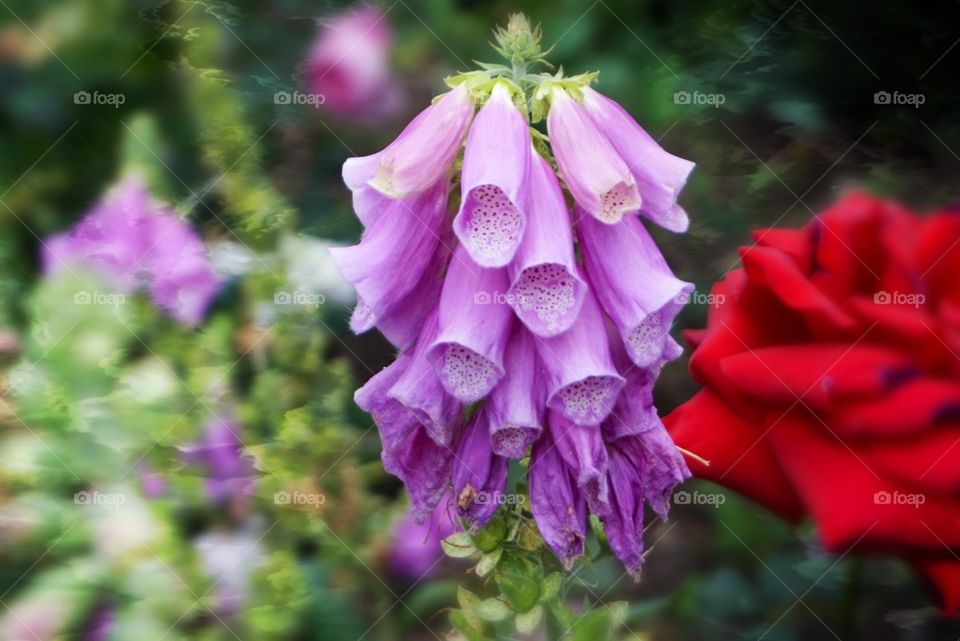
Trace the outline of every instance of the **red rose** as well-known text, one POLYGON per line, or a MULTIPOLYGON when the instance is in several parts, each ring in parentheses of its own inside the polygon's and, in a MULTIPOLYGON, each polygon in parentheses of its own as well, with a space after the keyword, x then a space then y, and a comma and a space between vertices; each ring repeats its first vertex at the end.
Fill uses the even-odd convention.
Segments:
POLYGON ((960 314, 960 211, 944 211, 922 218, 897 205, 854 192, 799 230, 771 229, 755 233, 756 245, 741 250, 743 266, 715 285, 707 328, 689 333, 692 375, 706 387, 665 420, 678 445, 710 461, 709 467, 689 459, 692 472, 746 494, 788 519, 813 518, 824 547, 839 554, 850 549, 903 555, 921 575, 938 587, 948 610, 960 608, 960 314))

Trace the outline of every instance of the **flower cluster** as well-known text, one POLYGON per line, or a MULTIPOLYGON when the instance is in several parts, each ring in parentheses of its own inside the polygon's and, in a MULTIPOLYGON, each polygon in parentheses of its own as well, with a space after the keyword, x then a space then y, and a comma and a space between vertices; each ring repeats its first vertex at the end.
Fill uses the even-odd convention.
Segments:
POLYGON ((194 325, 202 320, 211 301, 222 285, 222 280, 211 268, 203 242, 193 229, 165 207, 153 203, 145 185, 139 177, 131 175, 120 182, 108 196, 100 202, 69 232, 53 236, 44 241, 42 260, 45 273, 50 274, 63 270, 93 269, 119 291, 127 293, 142 287, 147 288, 154 302, 183 324, 194 325))
POLYGON ((537 35, 516 19, 497 38, 514 67, 489 66, 450 80, 452 88, 416 117, 396 139, 379 153, 346 161, 343 175, 365 231, 359 245, 332 250, 336 265, 359 293, 350 326, 358 333, 377 327, 399 350, 398 358, 356 393, 357 404, 372 414, 382 434, 384 467, 404 481, 416 514, 423 519, 451 487, 459 516, 471 527, 480 527, 494 515, 505 490, 509 460, 530 456, 528 470, 530 506, 543 537, 566 565, 583 552, 588 510, 603 519, 610 546, 632 573, 641 568, 644 501, 665 517, 671 489, 690 474, 652 406, 652 387, 663 364, 681 352, 667 332, 692 287, 674 276, 636 213, 673 231, 685 230, 688 219, 676 199, 693 165, 664 151, 617 103, 588 87, 592 76, 532 75, 525 69, 540 58, 537 35), (531 123, 544 114, 549 142, 531 123), (549 151, 574 203, 571 212, 549 151))
POLYGON ((892 552, 906 558, 939 588, 947 609, 960 609, 960 565, 953 550, 960 547, 960 317, 960 218, 954 210, 921 217, 898 205, 853 192, 799 230, 771 229, 757 232, 755 246, 742 250, 743 267, 732 271, 713 288, 722 304, 711 309, 706 329, 688 335, 695 347, 690 370, 705 389, 665 419, 677 443, 711 461, 709 467, 690 461, 697 475, 722 483, 749 496, 791 521, 812 516, 824 547, 843 555, 851 550, 892 552))

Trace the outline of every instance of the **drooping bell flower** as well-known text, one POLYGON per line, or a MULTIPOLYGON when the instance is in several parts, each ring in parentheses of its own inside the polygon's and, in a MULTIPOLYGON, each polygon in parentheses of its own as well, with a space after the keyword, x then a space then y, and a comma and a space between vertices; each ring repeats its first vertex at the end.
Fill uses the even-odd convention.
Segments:
POLYGON ((325 22, 309 54, 305 66, 305 81, 309 92, 323 98, 323 108, 342 118, 367 121, 391 116, 402 106, 402 96, 394 81, 389 59, 392 39, 392 31, 385 12, 369 7, 339 13, 325 22))
POLYGON ((513 103, 507 83, 497 82, 494 86, 489 99, 474 119, 466 141, 461 178, 461 205, 453 226, 458 238, 475 262, 484 267, 504 267, 511 261, 523 236, 526 223, 527 191, 529 182, 531 146, 528 122, 513 103))
POLYGON ((490 421, 488 405, 478 410, 464 428, 454 457, 451 480, 458 513, 470 526, 481 527, 489 520, 498 508, 507 478, 507 459, 496 455, 493 451, 490 435, 490 421))
POLYGON ((453 503, 452 497, 443 497, 430 516, 420 524, 409 511, 392 526, 387 561, 387 566, 391 576, 411 582, 417 583, 432 575, 441 567, 446 556, 440 544, 445 538, 460 529, 451 512, 453 503))
POLYGON ((600 304, 616 326, 632 361, 640 367, 651 365, 661 356, 674 318, 693 289, 692 285, 677 279, 669 268, 641 221, 635 217, 628 217, 616 226, 607 225, 587 216, 581 216, 577 228, 584 264, 600 304), (635 274, 644 274, 643 279, 637 278, 635 274))
POLYGON ((607 138, 630 169, 643 200, 640 213, 653 222, 671 231, 685 232, 689 225, 689 219, 682 207, 677 204, 677 198, 695 164, 666 152, 619 104, 589 87, 583 89, 583 105, 591 120, 607 138))
POLYGON ((551 105, 547 121, 548 132, 559 170, 577 204, 589 215, 605 223, 612 224, 619 222, 626 214, 639 211, 642 201, 635 180, 629 168, 609 140, 591 119, 582 105, 560 88, 554 88, 550 94, 551 105))
POLYGON ((532 332, 540 336, 552 336, 568 330, 578 316, 587 287, 578 274, 574 253, 569 215, 557 177, 546 160, 535 153, 531 162, 529 201, 526 232, 514 260, 510 265, 511 283, 508 298, 518 317, 532 332))
POLYGON ((423 191, 433 186, 447 174, 454 159, 460 150, 465 133, 473 115, 473 102, 465 87, 459 86, 450 91, 410 124, 379 156, 368 184, 383 195, 392 199, 400 199, 423 191))
MULTIPOLYGON (((501 51, 518 66, 490 65, 448 80, 454 89, 419 115, 386 151, 345 162, 344 176, 365 233, 359 249, 385 225, 394 231, 377 235, 378 248, 342 270, 361 292, 351 325, 359 332, 376 326, 400 350, 396 360, 356 392, 357 405, 371 413, 382 437, 384 466, 405 483, 416 519, 425 519, 449 491, 463 526, 480 529, 493 516, 506 493, 510 460, 527 457, 531 511, 546 542, 568 568, 583 551, 589 511, 609 526, 616 553, 634 573, 642 560, 642 505, 647 501, 665 517, 663 497, 688 474, 680 456, 665 434, 653 402, 653 385, 664 363, 679 356, 679 347, 667 332, 690 286, 674 277, 636 215, 643 212, 643 185, 679 191, 675 168, 661 175, 655 167, 642 174, 583 103, 591 76, 569 77, 513 72, 542 62, 538 36, 521 17, 496 34, 501 51), (460 190, 434 220, 437 244, 411 242, 426 232, 403 228, 421 224, 409 203, 459 180, 460 190), (574 216, 552 163, 553 158, 576 207, 574 216), (550 141, 529 125, 546 116, 550 141), (374 309, 378 300, 391 299, 388 311, 374 309), (416 265, 409 274, 392 273, 404 265, 416 265), (575 227, 582 256, 581 264, 574 245, 575 227), (470 125, 474 104, 480 109, 470 125)), ((664 207, 662 193, 653 200, 654 213, 664 207)))
POLYGON ((210 303, 222 285, 222 279, 212 269, 202 240, 191 227, 163 205, 153 202, 142 180, 134 175, 124 179, 69 232, 48 238, 44 243, 42 262, 45 273, 50 274, 63 270, 92 269, 120 292, 128 293, 141 288, 148 289, 155 304, 186 325, 197 325, 203 318, 210 303))

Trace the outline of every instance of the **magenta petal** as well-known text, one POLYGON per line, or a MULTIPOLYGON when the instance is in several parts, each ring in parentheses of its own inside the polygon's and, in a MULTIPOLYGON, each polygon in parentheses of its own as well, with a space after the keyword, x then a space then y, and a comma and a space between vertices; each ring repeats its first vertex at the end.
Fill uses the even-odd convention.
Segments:
POLYGON ((416 342, 427 316, 437 308, 443 283, 443 273, 447 266, 451 252, 447 244, 446 233, 436 248, 430 262, 417 283, 389 312, 376 318, 360 298, 351 320, 351 329, 359 333, 376 326, 385 337, 396 347, 401 350, 409 349, 416 342))
POLYGON ((501 267, 507 265, 513 257, 524 234, 526 219, 525 211, 527 195, 526 190, 530 169, 531 144, 527 121, 512 102, 509 92, 503 83, 496 83, 490 98, 473 121, 466 142, 461 180, 461 205, 453 225, 456 234, 475 262, 484 267, 501 267))
POLYGON ((611 143, 590 118, 582 106, 560 89, 554 89, 551 93, 551 105, 547 119, 548 133, 560 173, 576 202, 590 215, 603 222, 611 224, 618 222, 625 214, 639 210, 642 203, 634 177, 611 143))
POLYGON ((610 412, 625 381, 617 372, 611 356, 605 324, 599 308, 592 294, 588 292, 577 320, 568 331, 556 336, 537 340, 537 350, 544 367, 547 383, 547 406, 562 414, 575 423, 582 425, 596 425, 602 422, 610 412))
POLYGON ((521 458, 527 449, 540 435, 542 423, 543 390, 539 375, 536 353, 532 336, 521 326, 514 323, 504 358, 505 375, 491 392, 485 405, 489 413, 490 436, 495 454, 511 458, 521 458))
POLYGON ((661 423, 659 427, 650 430, 642 435, 623 438, 610 442, 610 447, 618 450, 638 473, 642 484, 643 496, 662 520, 667 518, 671 496, 675 487, 691 476, 683 457, 664 427, 661 423))
POLYGON ((587 286, 577 273, 569 215, 559 183, 549 163, 535 152, 531 165, 529 209, 526 232, 514 260, 509 267, 512 283, 508 298, 518 316, 531 331, 541 336, 551 336, 567 330, 577 318, 587 286))
POLYGON ((381 457, 386 470, 401 479, 410 495, 412 510, 418 522, 422 521, 438 503, 446 487, 453 453, 449 447, 438 445, 421 425, 416 415, 388 394, 410 365, 412 358, 408 355, 401 355, 395 362, 377 374, 355 393, 355 400, 358 406, 372 415, 380 433, 383 449, 381 457))
POLYGON ((610 440, 642 434, 649 430, 662 425, 656 408, 653 403, 653 387, 656 380, 656 374, 646 369, 633 367, 624 374, 627 383, 621 392, 613 409, 601 426, 604 437, 610 440))
POLYGON ((534 445, 528 472, 531 507, 537 526, 544 539, 568 570, 572 567, 574 559, 584 553, 584 541, 586 533, 587 509, 586 499, 549 435, 549 431, 545 431, 543 435, 534 445))
POLYGON ((507 478, 508 460, 496 455, 492 450, 489 435, 489 419, 485 408, 481 408, 473 417, 465 428, 458 445, 452 468, 451 478, 459 514, 474 528, 483 527, 495 513, 500 504, 507 478))
POLYGON ((373 177, 383 153, 382 151, 375 154, 362 157, 349 158, 343 165, 342 174, 344 182, 351 191, 354 211, 363 225, 367 228, 376 221, 389 203, 389 199, 378 192, 367 184, 373 177))
POLYGON ((459 416, 462 404, 446 393, 432 364, 427 358, 426 353, 436 336, 438 328, 437 315, 435 311, 426 320, 421 334, 411 355, 409 365, 394 385, 390 388, 389 395, 415 414, 430 436, 440 445, 451 445, 454 425, 459 416))
POLYGON ((425 192, 404 200, 390 201, 387 209, 364 233, 360 243, 351 247, 331 248, 330 253, 337 268, 345 279, 353 283, 367 315, 375 319, 390 312, 416 285, 429 265, 439 241, 446 208, 448 184, 443 181, 425 192))
POLYGON ((636 180, 643 202, 640 213, 655 223, 675 232, 684 232, 690 224, 685 211, 677 203, 677 199, 695 165, 691 162, 668 153, 616 102, 590 88, 585 88, 583 105, 593 121, 604 134, 627 164, 636 180))
POLYGON ((634 578, 638 578, 644 559, 643 554, 644 506, 643 485, 632 461, 616 448, 611 448, 609 466, 611 509, 602 516, 605 534, 610 548, 634 578))
POLYGON ((456 249, 449 266, 439 304, 439 334, 429 353, 448 392, 463 402, 474 402, 486 396, 504 374, 503 357, 513 313, 510 307, 501 300, 507 285, 506 269, 484 269, 473 262, 464 248, 460 246, 456 249))
POLYGON ((550 412, 548 419, 549 429, 557 450, 572 473, 580 489, 586 497, 588 505, 593 513, 601 515, 609 510, 609 500, 607 484, 607 454, 600 427, 595 425, 585 426, 574 424, 556 412, 550 412))
POLYGON ((429 107, 404 130, 399 137, 383 151, 373 177, 368 184, 385 196, 392 199, 401 199, 428 189, 446 176, 460 148, 474 109, 472 100, 464 85, 460 85, 446 94, 437 102, 429 107))
POLYGON ((675 278, 640 219, 631 216, 615 226, 605 225, 585 216, 578 224, 578 236, 586 270, 598 300, 619 331, 630 357, 636 365, 647 366, 657 361, 662 355, 673 319, 682 308, 694 286, 675 278))

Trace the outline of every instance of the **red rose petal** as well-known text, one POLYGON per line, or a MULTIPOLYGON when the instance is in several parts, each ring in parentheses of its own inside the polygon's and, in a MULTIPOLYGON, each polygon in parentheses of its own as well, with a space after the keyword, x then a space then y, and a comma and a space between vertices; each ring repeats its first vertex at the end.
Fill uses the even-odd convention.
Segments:
POLYGON ((854 546, 861 550, 914 554, 921 552, 940 554, 947 546, 960 547, 960 500, 947 496, 913 492, 881 477, 863 458, 824 431, 822 426, 791 416, 782 420, 770 433, 769 438, 774 454, 814 518, 823 544, 829 550, 842 553, 854 546))
POLYGON ((865 462, 878 473, 905 487, 913 488, 919 491, 960 495, 960 424, 955 427, 938 429, 909 440, 883 443, 867 443, 862 446, 861 455, 865 462))
POLYGON ((878 439, 911 436, 930 429, 953 418, 960 410, 960 381, 956 382, 931 378, 922 378, 908 381, 880 398, 848 404, 839 410, 830 424, 842 437, 878 439))
POLYGON ((939 594, 943 610, 946 614, 955 614, 960 608, 960 560, 952 558, 943 560, 919 561, 913 564, 914 569, 922 580, 930 584, 939 594))
POLYGON ((763 425, 747 422, 735 414, 718 395, 709 390, 703 390, 664 419, 672 437, 678 446, 708 460, 711 464, 707 466, 688 456, 687 463, 695 475, 724 485, 751 498, 788 520, 798 521, 805 511, 772 457, 767 443, 763 436, 763 425))

